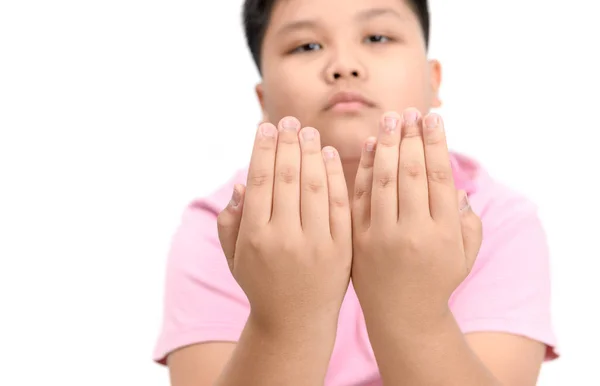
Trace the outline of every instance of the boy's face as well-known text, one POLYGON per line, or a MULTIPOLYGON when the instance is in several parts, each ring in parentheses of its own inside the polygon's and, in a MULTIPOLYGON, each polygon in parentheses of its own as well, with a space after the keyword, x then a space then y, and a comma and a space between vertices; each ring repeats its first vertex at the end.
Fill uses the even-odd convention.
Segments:
POLYGON ((424 38, 416 14, 401 0, 279 0, 273 10, 262 48, 262 83, 257 86, 257 93, 263 109, 264 120, 276 124, 282 118, 289 115, 298 118, 303 126, 313 126, 320 132, 323 146, 332 145, 338 150, 346 167, 358 163, 363 142, 370 136, 377 136, 381 115, 387 111, 401 112, 408 107, 414 107, 426 114, 430 108, 439 106, 437 95, 440 82, 440 65, 434 61, 428 61, 424 38), (329 108, 330 98, 341 92, 358 93, 368 100, 367 104, 355 103, 340 104, 329 108))

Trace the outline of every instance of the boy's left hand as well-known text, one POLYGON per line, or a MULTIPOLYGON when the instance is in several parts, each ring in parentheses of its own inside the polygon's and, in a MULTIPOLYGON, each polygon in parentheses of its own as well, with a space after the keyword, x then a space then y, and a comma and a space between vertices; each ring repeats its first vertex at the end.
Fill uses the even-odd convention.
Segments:
POLYGON ((409 109, 402 116, 389 112, 382 120, 379 137, 367 139, 356 178, 353 202, 353 253, 352 281, 366 318, 412 323, 418 326, 424 323, 433 322, 447 315, 449 298, 458 285, 465 279, 473 265, 481 244, 481 221, 469 206, 465 193, 455 189, 442 119, 433 113, 422 119, 418 110, 409 109))

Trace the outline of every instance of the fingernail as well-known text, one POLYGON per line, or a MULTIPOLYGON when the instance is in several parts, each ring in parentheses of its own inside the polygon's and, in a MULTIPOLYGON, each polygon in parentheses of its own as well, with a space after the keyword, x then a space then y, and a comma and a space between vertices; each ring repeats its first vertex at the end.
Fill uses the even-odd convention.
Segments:
POLYGON ((375 146, 375 140, 371 139, 373 140, 368 140, 365 145, 365 150, 368 152, 372 152, 374 150, 375 146))
POLYGON ((241 196, 236 186, 235 186, 233 190, 232 196, 230 201, 230 205, 235 208, 236 207, 238 206, 240 202, 241 196))
POLYGON ((439 117, 435 114, 431 114, 426 117, 425 122, 425 127, 428 129, 432 130, 437 128, 441 128, 440 123, 439 117))
POLYGON ((469 201, 468 196, 464 191, 462 194, 462 197, 459 203, 459 210, 461 213, 470 208, 470 204, 469 201))
POLYGON ((410 109, 411 110, 406 110, 403 115, 404 119, 404 123, 407 125, 412 125, 416 124, 418 117, 418 113, 416 110, 410 109))
POLYGON ((315 131, 311 128, 305 128, 302 132, 302 136, 305 141, 312 141, 315 137, 315 131))
POLYGON ((323 154, 325 158, 325 159, 330 160, 334 158, 335 156, 335 151, 331 148, 327 147, 323 149, 323 154))
POLYGON ((388 132, 393 132, 396 130, 398 123, 398 118, 397 118, 393 116, 386 116, 384 119, 384 121, 385 127, 388 132))
POLYGON ((276 132, 276 130, 273 125, 272 125, 268 123, 263 123, 260 128, 261 132, 261 134, 265 137, 271 138, 275 136, 276 132))
POLYGON ((282 122, 282 128, 285 130, 294 131, 298 131, 300 125, 299 124, 298 120, 295 120, 297 119, 290 117, 286 117, 282 122))

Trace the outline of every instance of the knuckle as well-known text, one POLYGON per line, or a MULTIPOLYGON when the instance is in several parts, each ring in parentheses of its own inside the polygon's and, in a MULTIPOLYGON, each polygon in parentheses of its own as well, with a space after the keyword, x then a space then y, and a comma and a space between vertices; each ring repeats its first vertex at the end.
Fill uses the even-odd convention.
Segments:
POLYGON ((264 141, 256 145, 258 149, 258 150, 264 153, 266 153, 270 151, 273 152, 275 149, 275 144, 274 142, 264 141))
POLYGON ((386 227, 378 227, 377 231, 378 235, 370 239, 371 243, 376 245, 384 251, 393 251, 397 250, 399 246, 405 247, 407 243, 403 242, 405 236, 401 236, 399 239, 391 230, 386 227))
POLYGON ((292 145, 296 144, 295 145, 299 144, 299 141, 297 133, 286 132, 279 135, 279 144, 292 145))
POLYGON ((403 174, 409 177, 414 178, 418 178, 422 177, 424 173, 424 169, 425 169, 423 165, 416 162, 401 162, 400 167, 401 170, 403 174))
POLYGON ((335 177, 334 180, 337 180, 343 173, 343 169, 338 165, 334 163, 328 162, 326 162, 325 168, 327 176, 330 177, 335 177))
POLYGON ((310 178, 303 182, 303 186, 304 190, 310 193, 318 193, 322 192, 325 188, 326 185, 325 182, 319 179, 315 178, 310 178))
POLYGON ((451 245, 456 244, 460 234, 449 230, 447 227, 443 227, 438 233, 438 239, 441 245, 451 245))
POLYGON ((280 239, 277 243, 277 250, 281 251, 283 255, 294 255, 299 249, 298 243, 297 243, 295 238, 291 237, 285 237, 280 239))
POLYGON ((404 236, 403 243, 409 252, 415 252, 422 251, 424 246, 423 238, 418 235, 414 233, 410 233, 404 236))
POLYGON ((261 151, 263 152, 274 151, 276 147, 276 140, 273 138, 264 138, 256 143, 256 147, 261 151))
POLYGON ((355 186, 354 193, 354 199, 359 200, 368 194, 368 189, 367 189, 363 186, 355 186))
POLYGON ((431 182, 442 183, 446 183, 452 180, 452 174, 451 170, 441 169, 434 169, 428 168, 427 171, 427 176, 429 181, 431 182))
POLYGON ((303 156, 308 156, 319 155, 320 157, 321 152, 320 148, 311 144, 310 145, 306 144, 307 145, 303 145, 301 150, 303 156))
POLYGON ((463 227, 469 232, 476 236, 481 236, 482 234, 483 229, 481 220, 478 215, 472 214, 463 220, 463 227))
POLYGON ((222 211, 221 211, 217 217, 217 225, 219 229, 228 227, 230 223, 230 220, 226 209, 222 211))
POLYGON ((247 236, 246 241, 245 243, 250 250, 255 251, 260 251, 263 249, 264 243, 264 238, 258 233, 254 233, 247 236))
POLYGON ((382 173, 375 178, 376 183, 378 187, 383 188, 385 188, 394 187, 396 183, 397 179, 396 175, 390 171, 385 171, 387 172, 382 173))
POLYGON ((312 146, 306 146, 302 148, 302 155, 305 156, 320 156, 321 154, 321 152, 318 147, 312 146))
POLYGON ((347 208, 349 204, 348 199, 341 197, 336 196, 332 196, 331 198, 330 196, 330 206, 333 208, 342 209, 347 208))
POLYGON ((279 181, 284 183, 289 184, 296 182, 298 179, 298 169, 295 167, 290 165, 286 165, 281 167, 280 167, 278 171, 277 172, 277 177, 279 181))
POLYGON ((368 172, 373 168, 374 164, 374 160, 371 156, 371 158, 363 158, 360 163, 359 166, 359 168, 367 172, 368 172))
POLYGON ((425 135, 424 141, 426 145, 435 145, 442 144, 444 141, 444 135, 435 129, 434 131, 429 131, 426 136, 425 135))
POLYGON ((417 126, 412 126, 414 127, 409 127, 404 131, 402 135, 403 139, 421 139, 422 135, 421 136, 421 132, 417 126))
POLYGON ((384 177, 379 177, 377 180, 377 185, 382 188, 388 188, 394 186, 395 180, 393 177, 387 176, 382 176, 384 177))
POLYGON ((399 146, 399 142, 396 138, 389 136, 384 136, 378 140, 377 147, 380 148, 394 148, 399 146))
POLYGON ((256 170, 250 172, 248 178, 248 185, 256 187, 261 187, 265 185, 270 181, 271 177, 271 173, 267 170, 256 170))

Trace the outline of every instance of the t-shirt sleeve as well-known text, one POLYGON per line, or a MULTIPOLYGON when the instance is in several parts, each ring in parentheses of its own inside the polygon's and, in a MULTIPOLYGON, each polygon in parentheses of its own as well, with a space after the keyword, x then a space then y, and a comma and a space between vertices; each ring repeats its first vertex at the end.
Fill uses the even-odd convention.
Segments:
POLYGON ((196 343, 214 341, 237 341, 244 327, 249 311, 249 305, 245 295, 230 272, 219 242, 217 228, 218 203, 207 200, 198 200, 190 205, 184 213, 181 223, 173 238, 171 249, 168 258, 164 299, 163 321, 160 333, 154 349, 153 360, 160 364, 166 364, 166 358, 170 352, 179 348, 196 343))
POLYGON ((474 210, 479 211, 483 226, 483 242, 475 265, 470 275, 457 289, 451 299, 451 307, 457 321, 463 332, 490 331, 510 333, 526 337, 544 343, 547 348, 546 360, 555 359, 558 355, 551 319, 551 297, 549 253, 546 236, 535 206, 524 198, 514 195, 510 197, 500 194, 497 199, 487 200, 483 202, 476 197, 472 199, 474 210))

